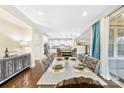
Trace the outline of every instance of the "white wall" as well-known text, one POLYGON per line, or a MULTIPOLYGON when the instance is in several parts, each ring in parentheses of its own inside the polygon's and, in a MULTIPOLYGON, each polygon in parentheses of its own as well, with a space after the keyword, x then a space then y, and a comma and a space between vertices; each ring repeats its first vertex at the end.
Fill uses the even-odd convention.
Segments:
MULTIPOLYGON (((17 50, 22 53, 26 53, 22 50, 27 50, 26 51, 26 52, 30 52, 31 54, 32 59, 31 63, 31 67, 35 66, 35 62, 34 61, 38 59, 38 60, 42 58, 43 56, 43 49, 44 51, 43 46, 46 41, 47 41, 47 37, 44 37, 43 39, 43 34, 37 30, 36 29, 32 29, 33 27, 25 25, 20 19, 18 19, 14 16, 13 16, 4 10, 3 9, 1 13, 0 11, 0 52, 4 52, 6 47, 9 48, 9 51, 17 50), (20 41, 26 41, 27 43, 26 47, 24 47, 24 49, 20 46, 20 41), (5 16, 7 17, 2 17, 5 16)), ((1 7, 0 10, 1 12, 1 7)))
POLYGON ((46 44, 44 43, 48 42, 48 37, 45 35, 43 35, 43 43, 46 44))
POLYGON ((18 41, 18 43, 22 40, 27 41, 31 41, 32 39, 31 35, 32 37, 32 30, 31 29, 25 28, 25 29, 15 25, 5 20, 0 18, 0 32, 3 33, 10 38, 15 41, 18 41))
MULTIPOLYGON (((78 38, 79 42, 81 40, 85 42, 85 44, 90 46, 91 44, 91 39, 92 41, 91 36, 91 28, 90 27, 88 28, 82 32, 78 38)), ((78 52, 81 53, 85 53, 85 46, 77 46, 78 52)))
POLYGON ((5 48, 8 48, 9 51, 13 51, 18 49, 19 44, 20 43, 16 41, 7 36, 5 36, 7 35, 1 32, 0 33, 0 57, 3 57, 4 56, 5 48))
POLYGON ((11 17, 9 15, 7 16, 6 15, 6 12, 0 12, 0 57, 3 57, 4 55, 5 48, 8 48, 10 52, 11 51, 15 51, 14 54, 17 53, 15 54, 25 53, 20 45, 20 41, 22 40, 27 42, 27 44, 25 48, 24 46, 24 50, 26 50, 26 52, 30 52, 30 54, 32 50, 31 49, 32 45, 31 47, 32 35, 32 31, 31 27, 28 27, 24 25, 17 23, 19 24, 16 24, 16 20, 14 20, 14 16, 12 21, 11 17), (11 18, 9 19, 11 20, 6 20, 6 17, 8 18, 7 19, 11 18), (15 21, 15 24, 12 22, 13 21, 15 21), (5 18, 2 16, 6 16, 5 18))
MULTIPOLYGON (((42 33, 37 31, 38 30, 33 30, 32 33, 32 61, 34 62, 36 60, 41 60, 41 59, 43 55, 43 34, 42 33)), ((35 63, 33 63, 33 66, 35 66, 35 63)))
POLYGON ((31 41, 32 37, 31 38, 32 31, 30 31, 31 29, 26 28, 22 28, 14 24, 12 24, 12 23, 0 18, 0 32, 2 32, 9 36, 11 38, 16 41, 24 40, 27 41, 31 41))
POLYGON ((85 41, 88 45, 90 45, 91 39, 91 31, 90 27, 84 31, 83 32, 79 37, 80 39, 85 41))

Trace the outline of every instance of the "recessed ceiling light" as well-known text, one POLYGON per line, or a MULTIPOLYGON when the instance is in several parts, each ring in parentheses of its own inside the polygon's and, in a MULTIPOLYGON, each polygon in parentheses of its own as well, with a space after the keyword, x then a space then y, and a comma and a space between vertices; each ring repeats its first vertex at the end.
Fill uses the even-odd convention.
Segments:
POLYGON ((43 15, 43 12, 38 12, 39 15, 43 15))
POLYGON ((87 16, 87 12, 85 10, 82 14, 82 16, 87 16))

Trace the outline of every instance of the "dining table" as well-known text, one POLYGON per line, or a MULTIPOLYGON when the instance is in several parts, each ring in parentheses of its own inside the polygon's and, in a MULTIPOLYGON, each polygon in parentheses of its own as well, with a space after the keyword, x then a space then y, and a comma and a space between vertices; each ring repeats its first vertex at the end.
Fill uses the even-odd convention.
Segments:
POLYGON ((64 58, 66 57, 55 57, 52 63, 51 63, 46 71, 45 73, 44 71, 44 73, 39 80, 38 79, 37 86, 40 88, 54 88, 59 81, 60 83, 60 81, 75 77, 79 77, 84 76, 82 77, 90 78, 97 81, 103 86, 107 86, 107 83, 104 81, 91 70, 88 67, 84 66, 85 67, 81 70, 75 68, 77 65, 78 64, 82 62, 76 57, 70 57, 67 59, 64 58), (57 70, 53 69, 54 66, 58 64, 62 64, 63 68, 59 70, 57 70))

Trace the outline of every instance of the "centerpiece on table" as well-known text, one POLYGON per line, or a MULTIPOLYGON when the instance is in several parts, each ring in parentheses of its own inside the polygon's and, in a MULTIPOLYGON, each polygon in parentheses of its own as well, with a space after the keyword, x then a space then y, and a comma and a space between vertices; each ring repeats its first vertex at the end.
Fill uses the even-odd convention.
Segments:
POLYGON ((67 56, 64 57, 64 58, 66 62, 68 61, 69 57, 67 56))

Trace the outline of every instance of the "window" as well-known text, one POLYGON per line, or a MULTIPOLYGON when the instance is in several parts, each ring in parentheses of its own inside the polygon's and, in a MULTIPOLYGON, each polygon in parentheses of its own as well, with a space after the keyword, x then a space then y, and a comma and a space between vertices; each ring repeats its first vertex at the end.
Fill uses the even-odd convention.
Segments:
POLYGON ((113 57, 114 55, 114 30, 112 29, 110 29, 109 34, 109 52, 108 50, 109 54, 108 52, 109 56, 109 57, 113 57))
POLYGON ((73 44, 73 40, 71 39, 53 39, 49 40, 49 42, 51 48, 56 48, 62 46, 60 47, 65 46, 72 46, 73 44))
POLYGON ((117 55, 120 57, 124 57, 124 29, 118 29, 117 34, 118 34, 117 39, 117 55))
POLYGON ((108 50, 109 54, 108 52, 110 58, 111 57, 124 57, 124 28, 119 29, 121 28, 119 27, 115 29, 113 28, 114 29, 110 29, 109 34, 109 52, 108 50))
POLYGON ((109 29, 110 27, 109 34, 109 56, 108 61, 109 65, 109 69, 111 76, 120 81, 124 83, 123 81, 124 79, 124 7, 123 7, 111 15, 110 16, 110 21, 109 19, 110 24, 109 29))

